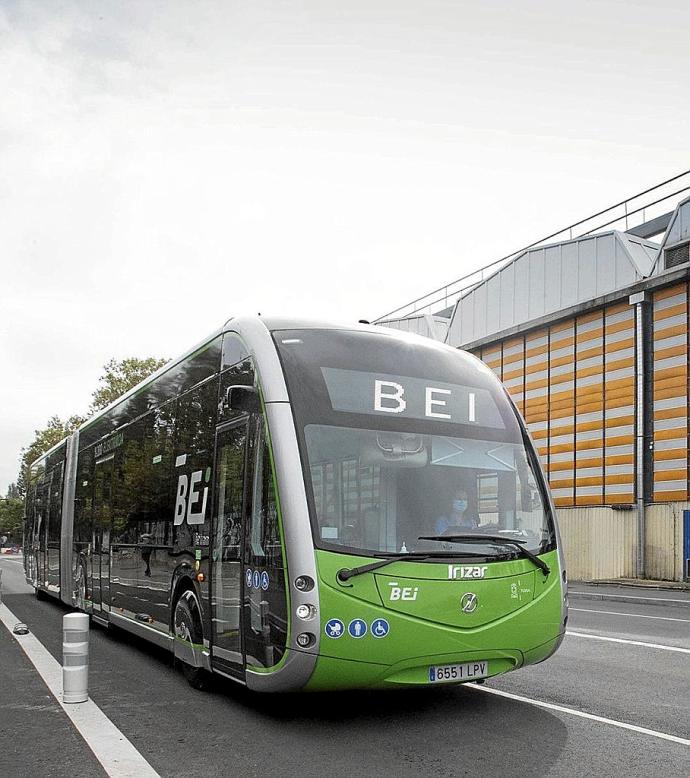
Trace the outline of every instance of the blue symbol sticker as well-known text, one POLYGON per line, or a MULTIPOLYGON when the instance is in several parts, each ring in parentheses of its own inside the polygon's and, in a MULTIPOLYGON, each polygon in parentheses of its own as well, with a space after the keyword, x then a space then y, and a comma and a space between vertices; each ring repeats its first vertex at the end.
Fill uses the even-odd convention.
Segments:
POLYGON ((360 619, 353 619, 348 626, 348 631, 351 637, 356 638, 363 638, 367 631, 367 623, 360 619))
POLYGON ((328 637, 335 639, 340 638, 344 633, 344 625, 342 621, 334 618, 328 621, 325 626, 325 632, 328 637))
POLYGON ((389 632, 389 623, 384 618, 379 618, 374 621, 371 626, 371 631, 372 635, 376 638, 382 638, 387 636, 389 632))
POLYGON ((252 586, 252 570, 248 568, 245 575, 247 588, 251 588, 252 586))
POLYGON ((435 668, 433 667, 429 667, 429 681, 434 683, 435 679, 435 668))
POLYGON ((257 588, 256 589, 260 588, 261 584, 261 578, 260 574, 258 570, 253 571, 253 577, 252 582, 253 588, 257 588))
POLYGON ((261 584, 261 588, 265 591, 268 590, 269 586, 269 576, 267 572, 268 571, 262 571, 260 580, 261 584))

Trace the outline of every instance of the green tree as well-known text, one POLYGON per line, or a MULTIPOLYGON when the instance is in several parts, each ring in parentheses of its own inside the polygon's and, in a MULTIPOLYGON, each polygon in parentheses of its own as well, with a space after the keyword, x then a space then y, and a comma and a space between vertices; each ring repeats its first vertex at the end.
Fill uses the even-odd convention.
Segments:
POLYGON ((6 496, 9 499, 20 499, 21 495, 17 486, 16 483, 10 483, 8 486, 6 496))
POLYGON ((107 406, 146 378, 165 364, 169 360, 150 357, 145 359, 130 357, 120 361, 112 359, 104 365, 104 372, 99 379, 99 385, 92 395, 92 400, 89 410, 89 415, 93 414, 107 406))
POLYGON ((5 536, 12 542, 19 542, 21 535, 21 529, 23 513, 23 500, 14 498, 0 498, 0 536, 5 536))
MULTIPOLYGON (((93 393, 89 413, 91 415, 104 408, 127 391, 135 386, 165 364, 169 360, 150 357, 145 359, 131 357, 119 361, 112 358, 104 367, 104 373, 99 379, 99 385, 93 393)), ((74 415, 65 421, 54 415, 48 422, 45 428, 35 431, 33 442, 21 450, 20 469, 16 484, 11 485, 21 499, 25 496, 28 479, 28 469, 35 460, 70 434, 85 421, 84 417, 74 415)))
POLYGON ((68 436, 85 420, 81 417, 73 416, 63 421, 56 415, 49 420, 45 428, 35 431, 33 440, 28 446, 23 448, 21 452, 20 469, 15 487, 21 497, 25 496, 28 479, 28 473, 31 463, 55 445, 68 436))

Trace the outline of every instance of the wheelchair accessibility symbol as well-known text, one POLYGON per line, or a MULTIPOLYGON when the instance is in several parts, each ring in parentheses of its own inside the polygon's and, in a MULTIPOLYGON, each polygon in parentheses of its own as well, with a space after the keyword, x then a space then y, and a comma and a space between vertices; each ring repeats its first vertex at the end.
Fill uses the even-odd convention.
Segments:
POLYGON ((374 621, 371 626, 371 631, 372 635, 376 638, 382 638, 387 636, 389 632, 389 624, 386 620, 381 618, 374 621))

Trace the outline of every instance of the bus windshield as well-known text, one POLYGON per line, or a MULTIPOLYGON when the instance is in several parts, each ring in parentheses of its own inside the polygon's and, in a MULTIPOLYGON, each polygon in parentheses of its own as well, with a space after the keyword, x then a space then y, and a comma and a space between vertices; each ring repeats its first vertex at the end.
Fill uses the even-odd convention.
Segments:
POLYGON ((540 553, 555 547, 555 535, 541 476, 533 452, 510 402, 491 372, 473 357, 430 341, 428 345, 387 335, 335 330, 276 331, 274 335, 285 371, 301 450, 316 547, 365 555, 427 551, 454 554, 513 555, 516 548, 489 543, 442 541, 443 536, 484 533, 519 541, 525 548, 540 553))

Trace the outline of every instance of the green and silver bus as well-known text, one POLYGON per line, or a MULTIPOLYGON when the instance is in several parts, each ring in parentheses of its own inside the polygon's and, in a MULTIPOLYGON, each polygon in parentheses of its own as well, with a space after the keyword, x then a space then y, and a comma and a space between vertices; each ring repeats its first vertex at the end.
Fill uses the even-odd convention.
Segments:
POLYGON ((217 672, 259 691, 324 690, 371 687, 384 688, 478 681, 546 659, 560 646, 567 619, 566 578, 553 507, 533 444, 516 409, 494 374, 472 355, 431 340, 377 327, 249 317, 232 319, 201 344, 164 367, 95 416, 33 464, 27 490, 25 529, 25 571, 38 596, 53 596, 90 614, 94 622, 121 627, 172 651, 192 685, 202 686, 217 672))

